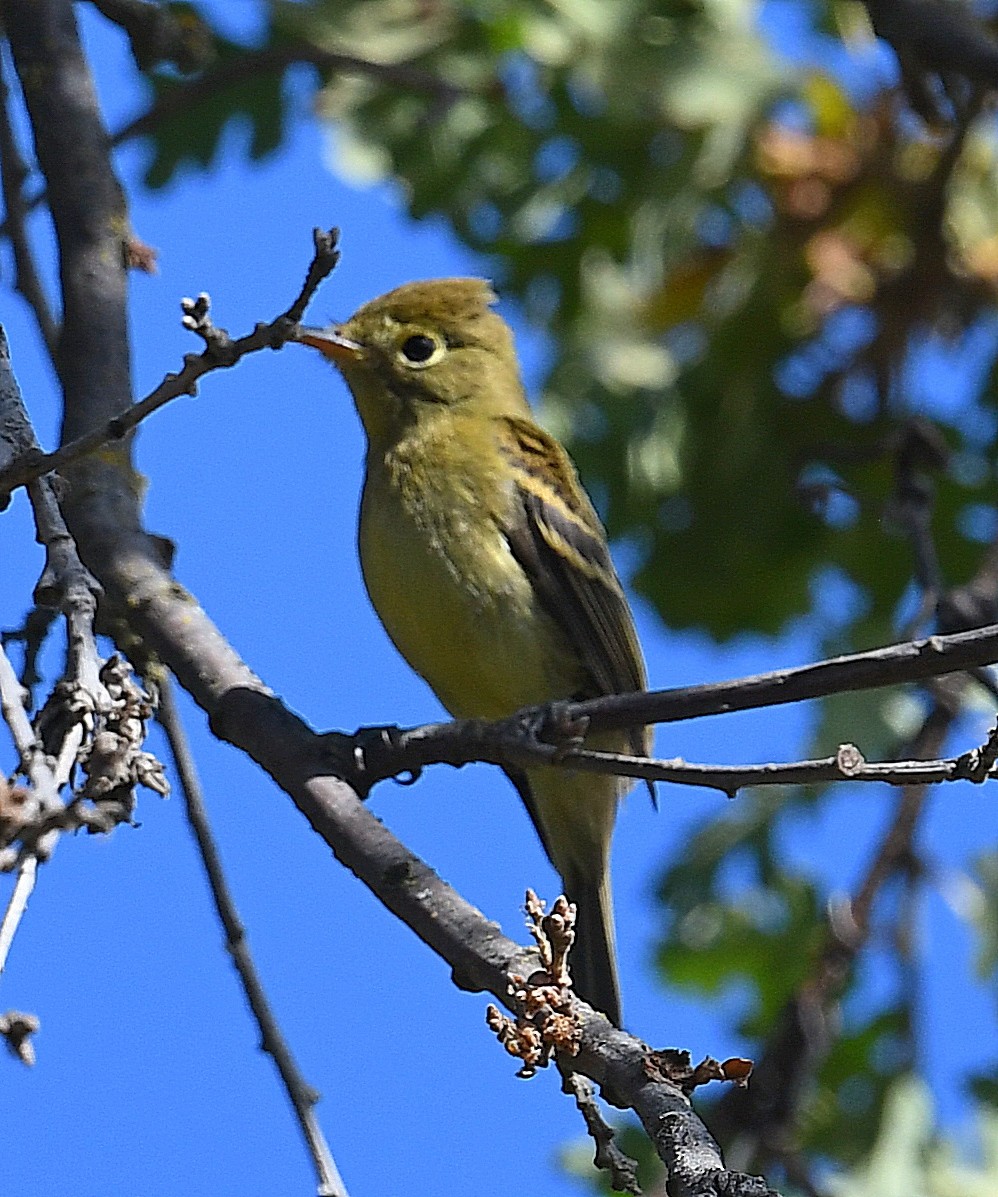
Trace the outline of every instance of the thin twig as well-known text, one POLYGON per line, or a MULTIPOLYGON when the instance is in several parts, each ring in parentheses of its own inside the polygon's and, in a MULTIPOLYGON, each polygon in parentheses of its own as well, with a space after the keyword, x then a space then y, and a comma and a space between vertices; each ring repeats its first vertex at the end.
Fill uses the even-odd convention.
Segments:
POLYGON ((594 1165, 608 1173, 614 1191, 625 1192, 640 1196, 641 1192, 637 1177, 637 1162, 621 1150, 615 1142, 615 1130, 605 1120, 597 1102, 593 1084, 588 1078, 566 1068, 563 1072, 563 1090, 572 1095, 586 1125, 587 1130, 595 1145, 594 1165))
POLYGON ((166 376, 148 395, 103 425, 49 453, 26 451, 0 474, 0 498, 48 473, 57 471, 112 441, 121 440, 139 424, 170 401, 182 395, 197 395, 197 380, 213 370, 231 367, 248 354, 265 348, 278 349, 290 339, 308 303, 321 281, 331 272, 340 256, 336 246, 339 231, 314 229, 313 233, 314 255, 301 291, 287 311, 268 323, 258 323, 252 332, 233 342, 224 331, 212 325, 207 315, 208 297, 183 301, 184 325, 207 341, 203 353, 185 355, 183 369, 166 376), (200 314, 196 319, 190 313, 195 310, 200 314))
POLYGON ((9 91, 5 77, 3 56, 0 54, 0 178, 6 212, 5 222, 11 241, 16 272, 15 285, 32 311, 53 367, 58 371, 57 354, 59 331, 58 323, 53 315, 32 254, 26 226, 27 205, 23 195, 23 185, 28 176, 28 170, 20 153, 9 113, 9 91))
POLYGON ((421 740, 418 763, 403 744, 396 759, 391 748, 376 747, 370 757, 366 751, 378 729, 362 729, 355 738, 331 733, 335 743, 343 739, 352 751, 345 753, 337 746, 332 754, 345 763, 352 780, 358 750, 370 764, 356 771, 356 781, 369 787, 387 776, 418 772, 424 765, 445 763, 457 767, 473 762, 529 767, 543 764, 581 772, 708 788, 732 797, 745 787, 805 785, 843 781, 896 785, 929 784, 966 780, 981 783, 995 776, 994 762, 984 745, 955 757, 933 760, 898 760, 868 762, 853 744, 841 744, 834 756, 793 762, 736 766, 690 763, 680 758, 660 759, 589 749, 563 748, 539 740, 506 724, 478 726, 458 723, 413 728, 412 736, 427 733, 421 740), (440 742, 439 752, 429 749, 440 742))
POLYGON ((173 692, 172 681, 167 677, 161 681, 158 719, 167 737, 184 798, 187 817, 197 843, 219 919, 225 932, 226 943, 261 1035, 261 1048, 273 1058, 307 1144, 318 1178, 318 1197, 346 1197, 346 1189, 315 1114, 318 1094, 305 1080, 272 1010, 250 953, 245 931, 228 885, 204 801, 201 784, 173 692))
POLYGON ((733 798, 740 789, 750 786, 803 785, 842 781, 888 784, 896 786, 970 780, 980 783, 994 776, 994 762, 982 769, 980 762, 984 747, 950 758, 934 760, 896 760, 868 763, 854 745, 842 744, 834 757, 786 763, 771 763, 735 767, 687 763, 679 758, 668 760, 646 759, 624 754, 582 749, 548 753, 546 745, 528 746, 522 756, 514 750, 518 764, 548 763, 579 771, 621 776, 656 782, 666 782, 715 789, 733 798))
POLYGON ((36 883, 38 861, 36 856, 32 853, 26 855, 21 861, 11 897, 0 924, 0 974, 3 973, 12 943, 36 883))
POLYGON ((23 702, 25 692, 9 659, 4 648, 0 644, 0 712, 10 731, 19 755, 19 769, 27 773, 29 769, 31 759, 37 747, 36 737, 23 702))
POLYGON ((6 652, 0 646, 0 707, 19 754, 19 770, 30 780, 32 797, 38 812, 53 813, 64 808, 59 795, 60 784, 37 738, 22 702, 23 690, 6 652))
MULTIPOLYGON (((20 768, 32 779, 37 809, 44 810, 48 806, 62 806, 51 769, 39 759, 39 747, 22 701, 23 691, 16 674, 4 650, 0 645, 0 709, 10 731, 20 758, 20 768)), ((0 974, 2 974, 15 935, 27 906, 28 899, 33 891, 37 874, 37 856, 33 853, 26 853, 20 859, 14 889, 0 925, 0 974)))
POLYGON ((647 723, 665 723, 827 697, 832 694, 860 691, 913 682, 998 662, 998 624, 991 624, 974 630, 916 640, 832 658, 798 668, 779 670, 719 683, 592 699, 567 705, 565 715, 569 721, 589 718, 594 729, 609 730, 647 723))

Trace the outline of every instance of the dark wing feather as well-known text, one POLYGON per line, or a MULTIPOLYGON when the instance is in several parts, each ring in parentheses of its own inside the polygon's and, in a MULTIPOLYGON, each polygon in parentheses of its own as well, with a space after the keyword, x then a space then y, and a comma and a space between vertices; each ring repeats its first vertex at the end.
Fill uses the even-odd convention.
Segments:
MULTIPOLYGON (((559 625, 584 666, 588 679, 585 697, 644 690, 646 682, 643 662, 630 611, 609 554, 602 526, 580 486, 570 460, 557 442, 528 420, 508 416, 500 421, 501 446, 512 470, 518 500, 512 520, 504 530, 514 556, 529 577, 544 609, 559 625)), ((632 750, 645 755, 649 748, 645 728, 632 732, 632 750)))

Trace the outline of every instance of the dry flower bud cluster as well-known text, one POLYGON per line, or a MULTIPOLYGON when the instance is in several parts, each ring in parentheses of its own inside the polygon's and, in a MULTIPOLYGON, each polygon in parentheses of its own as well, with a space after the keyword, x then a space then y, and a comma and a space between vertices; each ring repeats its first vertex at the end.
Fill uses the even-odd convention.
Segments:
POLYGON ((133 678, 129 664, 118 655, 113 655, 102 667, 99 677, 108 695, 107 708, 99 713, 92 739, 81 754, 80 762, 86 780, 79 790, 79 796, 100 804, 119 808, 130 817, 135 805, 134 787, 141 785, 165 796, 170 790, 161 763, 151 754, 142 750, 147 723, 154 713, 154 701, 133 678))
POLYGON ((164 796, 170 790, 160 761, 142 749, 147 724, 154 711, 154 699, 134 680, 129 663, 116 654, 101 665, 93 688, 66 678, 56 685, 31 727, 40 750, 52 768, 52 791, 48 801, 43 801, 34 787, 17 786, 7 781, 0 786, 0 872, 16 867, 26 850, 46 860, 54 843, 49 833, 85 828, 94 833, 110 832, 117 824, 131 820, 136 804, 135 787, 142 785, 164 796), (65 806, 55 795, 70 775, 75 763, 83 775, 65 806), (67 753, 77 743, 73 759, 60 763, 67 753), (20 848, 9 847, 20 840, 20 848))
POLYGON ((575 938, 576 907, 562 894, 555 901, 550 914, 545 914, 545 905, 532 889, 527 889, 525 900, 525 912, 527 916, 527 928, 537 945, 544 969, 555 985, 570 987, 571 981, 568 966, 568 957, 575 938))
POLYGON ((510 994, 519 1010, 515 1019, 504 1016, 494 1004, 487 1007, 486 1022, 508 1052, 524 1062, 517 1075, 526 1079, 532 1077, 539 1068, 546 1067, 556 1052, 571 1056, 578 1054, 582 1026, 573 1007, 573 994, 568 967, 568 955, 575 936, 574 928, 576 909, 563 895, 556 900, 550 914, 545 914, 545 905, 532 890, 527 890, 525 905, 528 929, 537 944, 543 967, 528 978, 515 974, 510 974, 510 994))

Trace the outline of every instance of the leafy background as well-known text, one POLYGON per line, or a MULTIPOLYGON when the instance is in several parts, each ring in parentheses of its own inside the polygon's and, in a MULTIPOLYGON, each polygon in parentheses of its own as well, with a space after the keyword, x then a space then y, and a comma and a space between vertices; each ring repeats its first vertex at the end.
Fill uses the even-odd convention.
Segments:
MULTIPOLYGON (((345 261, 321 298, 339 315, 409 277, 482 272, 498 281, 544 421, 569 443, 630 581, 654 684, 679 684, 782 665, 934 630, 993 618, 994 589, 972 587, 997 533, 994 391, 998 241, 994 114, 968 89, 920 72, 930 100, 901 88, 895 51, 873 37, 860 3, 414 0, 243 3, 170 5, 188 31, 191 62, 135 69, 120 31, 79 8, 140 236, 161 248, 161 275, 134 284, 138 393, 188 350, 172 313, 179 294, 210 290, 218 320, 236 332, 284 307, 298 279, 312 224, 344 226, 345 261)), ((178 812, 145 806, 140 833, 66 846, 47 871, 4 983, 7 1002, 39 1010, 45 1026, 37 1075, 10 1085, 17 1193, 60 1192, 74 1156, 90 1161, 81 1192, 130 1191, 278 1192, 308 1175, 223 967, 178 812), (72 1128, 74 1108, 115 1110, 91 1135, 72 1128)), ((323 1118, 351 1191, 504 1191, 525 1172, 537 1194, 579 1191, 548 1155, 579 1132, 548 1077, 523 1086, 479 1028, 479 1006, 449 991, 441 970, 330 864, 250 768, 201 733, 197 740, 238 894, 280 1012, 325 1100, 323 1118)), ((987 791, 951 786, 928 799, 906 857, 877 895, 863 952, 827 995, 828 1041, 800 1069, 787 1116, 755 1127, 727 1096, 712 1111, 733 1166, 761 1169, 786 1192, 992 1192, 997 1178, 995 994, 998 867, 987 791)), ((202 399, 161 415, 140 437, 150 524, 179 541, 178 571, 256 668, 317 725, 432 719, 434 701, 389 652, 361 593, 351 545, 361 443, 336 384, 291 351, 206 383, 202 399)), ((742 794, 734 804, 682 790, 665 792, 656 823, 636 799, 625 810, 615 854, 627 1022, 650 1041, 761 1059, 787 1007, 820 973, 830 908, 857 891, 900 799, 890 791, 837 788, 742 794)), ((547 869, 500 781, 481 770, 375 795, 378 812, 491 915, 516 932, 518 896, 547 869)), ((886 692, 660 734, 659 754, 731 762, 818 755, 855 740, 869 757, 903 754, 941 695, 886 692)), ((3 623, 16 625, 37 568, 22 504, 4 522, 3 623)), ((8 303, 16 366, 45 440, 55 440, 55 404, 26 321, 8 303)), ((973 688, 948 724, 945 751, 963 751, 984 739, 994 699, 973 688)))

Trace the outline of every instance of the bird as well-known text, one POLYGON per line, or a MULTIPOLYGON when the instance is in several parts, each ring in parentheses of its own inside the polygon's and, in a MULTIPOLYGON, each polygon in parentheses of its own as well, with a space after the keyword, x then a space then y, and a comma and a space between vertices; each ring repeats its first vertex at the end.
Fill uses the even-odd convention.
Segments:
MULTIPOLYGON (((453 717, 499 720, 525 707, 647 689, 646 671, 631 611, 610 556, 605 531, 564 447, 535 421, 523 386, 511 329, 493 308, 498 298, 486 279, 446 278, 407 283, 363 305, 347 321, 324 328, 299 326, 294 337, 336 365, 352 395, 368 440, 358 535, 361 568, 370 600, 392 642, 453 717)), ((576 910, 576 936, 569 962, 576 994, 618 1025, 622 1023, 608 857, 619 797, 633 784, 629 780, 541 765, 506 769, 576 910)), ((591 735, 591 747, 648 756, 650 731, 642 728, 591 735)))

